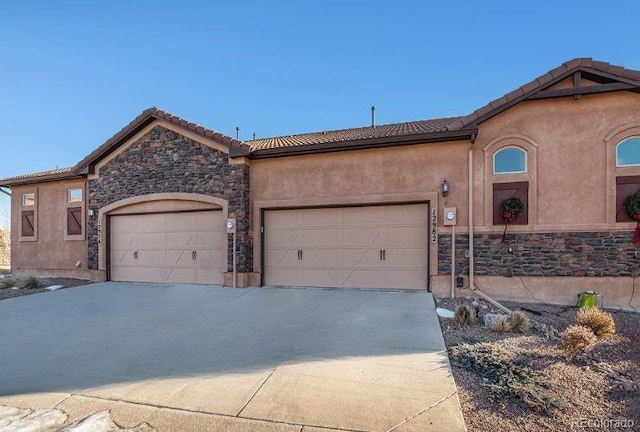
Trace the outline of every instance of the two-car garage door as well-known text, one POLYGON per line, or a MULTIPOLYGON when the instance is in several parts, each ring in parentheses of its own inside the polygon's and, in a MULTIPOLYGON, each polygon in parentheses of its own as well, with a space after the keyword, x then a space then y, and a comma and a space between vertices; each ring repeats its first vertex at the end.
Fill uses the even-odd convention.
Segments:
POLYGON ((223 247, 226 237, 222 211, 198 211, 110 216, 110 279, 114 281, 190 283, 222 284, 224 280, 224 261, 223 247))
POLYGON ((267 210, 264 216, 265 243, 264 280, 266 285, 407 289, 427 289, 428 228, 428 204, 401 205, 282 210, 267 210))

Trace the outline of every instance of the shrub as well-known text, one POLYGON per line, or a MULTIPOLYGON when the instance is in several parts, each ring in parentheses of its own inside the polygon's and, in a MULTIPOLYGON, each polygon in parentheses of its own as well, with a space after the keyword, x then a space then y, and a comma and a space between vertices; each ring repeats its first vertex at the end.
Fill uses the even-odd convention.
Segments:
POLYGON ((15 286, 15 282, 13 279, 9 278, 4 278, 6 279, 0 279, 0 289, 10 288, 15 286))
POLYGON ((19 281, 18 287, 24 289, 34 289, 40 287, 41 283, 39 279, 37 277, 33 276, 27 276, 19 281))
POLYGON ((577 355, 584 352, 593 346, 598 339, 590 328, 580 325, 572 325, 565 330, 562 335, 562 343, 568 358, 570 361, 574 360, 577 355))
POLYGON ((606 337, 615 334, 615 323, 611 314, 596 307, 590 307, 586 308, 581 308, 576 315, 576 320, 577 324, 587 327, 598 337, 606 337))
POLYGON ((511 331, 516 332, 522 333, 526 333, 529 329, 530 324, 528 319, 526 315, 519 311, 514 311, 509 315, 508 322, 511 331))
POLYGON ((510 327, 508 321, 503 318, 499 316, 496 316, 491 324, 491 330, 495 332, 502 333, 509 331, 510 331, 510 327))
POLYGON ((540 357, 539 353, 512 347, 507 348, 497 343, 483 343, 469 344, 462 344, 449 349, 450 354, 453 364, 475 373, 481 378, 483 385, 499 397, 509 397, 521 401, 532 410, 538 412, 546 412, 562 404, 549 390, 549 385, 546 375, 536 370, 531 361, 532 357, 540 357))
POLYGON ((467 304, 463 304, 456 307, 454 316, 453 320, 457 327, 461 328, 471 324, 475 321, 476 317, 475 311, 467 304))

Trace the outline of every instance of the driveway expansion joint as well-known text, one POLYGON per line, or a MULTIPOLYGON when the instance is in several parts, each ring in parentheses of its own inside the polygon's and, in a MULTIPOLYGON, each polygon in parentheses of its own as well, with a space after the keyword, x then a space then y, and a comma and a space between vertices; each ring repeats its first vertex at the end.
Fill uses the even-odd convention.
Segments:
POLYGON ((427 408, 412 416, 407 418, 397 425, 389 429, 387 432, 392 432, 408 422, 412 420, 429 411, 439 405, 443 402, 456 395, 457 395, 457 391, 455 391, 450 394, 444 397, 433 404, 427 408))

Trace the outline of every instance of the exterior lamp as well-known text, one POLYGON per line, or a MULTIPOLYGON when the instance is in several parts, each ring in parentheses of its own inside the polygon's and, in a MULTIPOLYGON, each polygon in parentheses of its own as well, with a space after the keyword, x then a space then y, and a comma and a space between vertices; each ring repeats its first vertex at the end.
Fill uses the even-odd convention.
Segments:
POLYGON ((443 197, 447 197, 447 196, 449 192, 449 184, 446 179, 445 179, 442 184, 442 193, 443 197))

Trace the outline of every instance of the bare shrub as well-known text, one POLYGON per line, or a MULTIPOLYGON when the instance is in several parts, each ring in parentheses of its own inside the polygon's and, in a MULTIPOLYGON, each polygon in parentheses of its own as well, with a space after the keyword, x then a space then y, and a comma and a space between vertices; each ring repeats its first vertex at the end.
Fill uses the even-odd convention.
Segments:
POLYGON ((0 279, 0 289, 4 289, 13 287, 15 286, 15 282, 14 280, 10 278, 5 278, 7 279, 0 279))
POLYGON ((505 319, 497 315, 491 324, 491 331, 502 333, 510 331, 510 327, 508 321, 505 319))
POLYGON ((454 316, 453 320, 456 326, 460 328, 470 325, 475 321, 476 317, 475 310, 470 307, 470 306, 466 304, 462 304, 456 307, 454 316))
POLYGON ((528 332, 530 324, 528 319, 526 315, 522 312, 518 311, 513 311, 508 318, 508 323, 511 331, 520 333, 524 333, 528 332))
POLYGON ((571 325, 562 334, 562 343, 568 358, 571 361, 575 359, 577 355, 583 353, 592 347, 598 339, 590 328, 580 325, 571 325))
POLYGON ((18 287, 24 289, 35 289, 41 286, 41 282, 40 281, 37 277, 33 276, 27 276, 23 278, 18 282, 18 287))
POLYGON ((611 314, 596 307, 589 307, 585 308, 581 308, 576 315, 576 320, 577 324, 587 327, 598 337, 605 337, 616 334, 615 323, 611 314))

